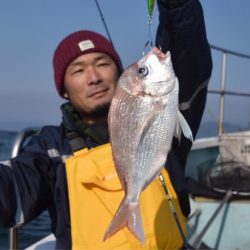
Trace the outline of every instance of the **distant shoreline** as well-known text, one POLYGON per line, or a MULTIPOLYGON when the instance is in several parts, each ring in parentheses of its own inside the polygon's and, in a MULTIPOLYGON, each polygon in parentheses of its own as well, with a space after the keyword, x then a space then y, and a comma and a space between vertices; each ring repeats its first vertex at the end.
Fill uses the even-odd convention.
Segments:
MULTIPOLYGON (((28 127, 40 127, 44 126, 44 124, 33 122, 0 122, 0 132, 17 133, 28 127)), ((218 128, 216 123, 211 121, 204 121, 206 122, 202 122, 199 130, 197 134, 196 138, 217 136, 218 132, 218 128)), ((246 126, 239 124, 238 125, 225 122, 224 128, 226 133, 227 132, 235 132, 239 131, 250 130, 246 126)))

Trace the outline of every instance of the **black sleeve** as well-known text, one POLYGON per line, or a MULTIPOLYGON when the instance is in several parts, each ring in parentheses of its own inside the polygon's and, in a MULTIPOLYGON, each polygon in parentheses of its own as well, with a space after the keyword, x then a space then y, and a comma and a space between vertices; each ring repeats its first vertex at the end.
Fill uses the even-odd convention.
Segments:
MULTIPOLYGON (((207 94, 207 87, 208 81, 211 75, 212 65, 210 47, 207 39, 202 6, 198 0, 192 0, 180 1, 178 6, 169 6, 170 0, 158 0, 159 16, 159 25, 157 30, 156 45, 165 52, 170 50, 175 73, 179 80, 179 109, 183 114, 191 129, 195 138, 201 121, 205 106, 207 94)), ((182 135, 180 144, 176 138, 174 138, 171 151, 168 156, 167 165, 171 179, 179 198, 184 214, 189 214, 188 196, 185 190, 185 182, 184 178, 186 159, 192 145, 192 143, 182 135)))
POLYGON ((9 166, 9 162, 5 161, 1 163, 0 164, 0 227, 10 227, 16 224, 15 221, 15 216, 17 208, 17 204, 16 199, 15 192, 14 175, 12 170, 9 166))
POLYGON ((191 0, 160 0, 158 3, 159 5, 164 6, 164 7, 169 9, 169 10, 178 8, 183 7, 186 3, 190 1, 191 0))
POLYGON ((40 136, 35 136, 30 142, 17 157, 8 161, 0 162, 0 227, 10 227, 20 225, 28 222, 37 216, 47 208, 49 200, 51 196, 50 187, 51 179, 53 175, 51 169, 52 162, 44 148, 43 142, 40 136))
MULTIPOLYGON (((207 39, 202 8, 198 0, 190 0, 182 1, 182 6, 174 9, 169 9, 165 2, 169 2, 166 0, 158 0, 159 14, 159 24, 156 39, 156 46, 160 47, 165 52, 169 50, 171 53, 174 69, 179 81, 180 88, 179 95, 179 108, 186 119, 195 137, 197 133, 203 113, 206 101, 208 81, 211 75, 212 64, 210 48, 207 39)), ((188 145, 185 152, 181 152, 185 159, 191 145, 189 142, 182 137, 182 142, 188 145)))

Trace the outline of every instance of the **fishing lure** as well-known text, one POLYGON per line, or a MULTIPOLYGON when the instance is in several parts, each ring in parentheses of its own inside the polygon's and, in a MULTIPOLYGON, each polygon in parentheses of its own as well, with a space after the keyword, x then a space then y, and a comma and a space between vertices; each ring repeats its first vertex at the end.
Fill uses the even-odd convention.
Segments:
POLYGON ((148 14, 150 22, 152 21, 152 17, 155 3, 155 0, 147 0, 148 8, 148 14))

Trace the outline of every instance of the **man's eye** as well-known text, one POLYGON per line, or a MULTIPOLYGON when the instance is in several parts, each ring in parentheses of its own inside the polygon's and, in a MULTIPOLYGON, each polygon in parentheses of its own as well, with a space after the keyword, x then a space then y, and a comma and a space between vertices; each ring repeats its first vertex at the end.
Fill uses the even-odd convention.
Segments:
POLYGON ((85 70, 82 68, 78 68, 80 69, 76 69, 71 72, 74 74, 75 74, 83 72, 85 70))
POLYGON ((146 65, 142 65, 142 66, 138 68, 137 73, 138 77, 141 78, 142 78, 148 75, 149 71, 147 66, 146 65))
POLYGON ((110 64, 107 62, 101 62, 103 63, 99 63, 98 66, 100 67, 104 66, 108 66, 110 64))

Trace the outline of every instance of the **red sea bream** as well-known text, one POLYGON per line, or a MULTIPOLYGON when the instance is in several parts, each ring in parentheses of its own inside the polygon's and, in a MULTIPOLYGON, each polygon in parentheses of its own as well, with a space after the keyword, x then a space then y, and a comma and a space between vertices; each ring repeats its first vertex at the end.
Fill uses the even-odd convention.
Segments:
POLYGON ((180 138, 181 132, 192 141, 192 133, 186 121, 178 109, 178 101, 179 83, 173 69, 170 52, 165 54, 157 48, 154 48, 141 59, 126 69, 119 80, 116 92, 111 104, 109 114, 109 126, 110 138, 115 166, 120 180, 125 192, 125 196, 104 236, 104 240, 123 228, 127 226, 130 231, 143 243, 145 239, 139 203, 140 193, 158 176, 166 161, 168 153, 171 147, 173 136, 180 138))

